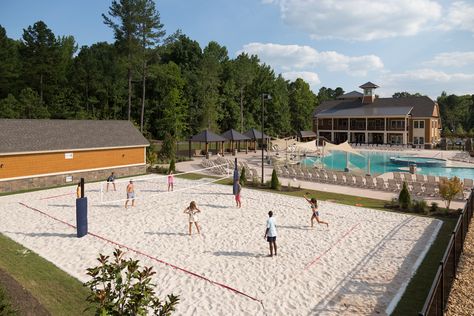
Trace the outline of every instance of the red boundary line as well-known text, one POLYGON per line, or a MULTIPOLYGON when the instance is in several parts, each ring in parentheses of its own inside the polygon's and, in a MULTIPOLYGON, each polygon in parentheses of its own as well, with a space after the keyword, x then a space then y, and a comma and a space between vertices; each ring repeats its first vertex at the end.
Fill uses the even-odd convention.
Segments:
MULTIPOLYGON (((140 255, 144 256, 152 260, 166 265, 173 268, 201 279, 210 282, 210 283, 224 288, 251 299, 252 300, 262 303, 262 301, 238 290, 224 284, 212 280, 208 278, 198 274, 164 261, 135 249, 130 247, 111 240, 94 233, 89 232, 88 234, 102 240, 120 247, 125 248, 140 255)), ((27 208, 38 212, 48 217, 64 224, 75 229, 76 226, 50 215, 40 210, 20 202, 19 204, 27 208)))
POLYGON ((356 223, 358 224, 353 225, 351 229, 349 230, 343 235, 330 247, 325 251, 322 253, 312 261, 305 266, 304 270, 306 270, 312 265, 318 261, 335 246, 354 230, 356 227, 360 225, 360 223, 356 223))
POLYGON ((72 195, 75 193, 66 193, 68 194, 64 194, 53 196, 51 196, 39 199, 40 200, 44 200, 51 199, 64 196, 72 195))

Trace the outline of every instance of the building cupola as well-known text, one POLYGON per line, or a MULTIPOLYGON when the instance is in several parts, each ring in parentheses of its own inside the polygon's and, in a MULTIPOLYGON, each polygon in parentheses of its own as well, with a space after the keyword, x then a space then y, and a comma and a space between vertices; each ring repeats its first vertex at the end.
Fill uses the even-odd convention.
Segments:
POLYGON ((365 104, 373 103, 375 99, 375 95, 374 90, 379 87, 375 84, 369 81, 369 82, 366 83, 360 86, 361 89, 363 89, 363 94, 362 103, 365 104))

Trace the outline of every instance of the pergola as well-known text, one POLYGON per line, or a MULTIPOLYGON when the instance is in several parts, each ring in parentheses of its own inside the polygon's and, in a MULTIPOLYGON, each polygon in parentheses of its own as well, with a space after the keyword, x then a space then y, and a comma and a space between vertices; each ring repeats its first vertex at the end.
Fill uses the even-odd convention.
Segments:
POLYGON ((220 147, 220 151, 223 155, 224 142, 227 140, 225 138, 208 130, 205 130, 193 136, 189 139, 189 157, 191 158, 192 155, 191 150, 191 143, 194 142, 205 143, 205 153, 207 157, 209 147, 209 143, 216 143, 216 148, 217 150, 219 144, 221 145, 220 147))
POLYGON ((240 133, 233 129, 231 129, 227 131, 220 135, 230 141, 231 145, 231 152, 234 153, 234 143, 238 141, 238 148, 240 148, 240 143, 241 141, 245 141, 245 148, 246 154, 248 153, 248 149, 247 142, 252 139, 247 136, 240 133))
MULTIPOLYGON (((254 148, 255 153, 256 151, 257 145, 257 141, 262 140, 262 133, 259 131, 253 128, 244 133, 244 135, 250 138, 250 140, 253 140, 255 145, 254 148)), ((263 137, 267 143, 270 138, 270 137, 264 134, 263 133, 263 137)), ((263 144, 262 145, 263 147, 263 144)))

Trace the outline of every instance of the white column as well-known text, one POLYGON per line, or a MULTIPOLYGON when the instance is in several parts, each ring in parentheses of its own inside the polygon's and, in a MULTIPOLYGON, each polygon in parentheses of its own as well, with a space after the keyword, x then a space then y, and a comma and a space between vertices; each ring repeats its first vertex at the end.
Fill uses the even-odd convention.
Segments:
POLYGON ((383 143, 386 144, 387 142, 387 133, 385 130, 383 133, 383 143))

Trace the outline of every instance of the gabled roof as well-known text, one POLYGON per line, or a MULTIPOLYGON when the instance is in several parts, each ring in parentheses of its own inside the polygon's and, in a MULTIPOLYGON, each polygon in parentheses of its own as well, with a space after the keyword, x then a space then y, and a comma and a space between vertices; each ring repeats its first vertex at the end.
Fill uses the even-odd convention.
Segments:
POLYGON ((63 151, 106 148, 129 147, 138 147, 149 146, 147 139, 128 121, 106 120, 61 120, 31 119, 0 119, 0 154, 6 154, 34 152, 63 151))
POLYGON ((250 140, 250 138, 248 136, 244 135, 233 129, 231 129, 227 131, 220 135, 228 140, 237 141, 246 140, 250 140))
POLYGON ((193 136, 189 139, 193 142, 207 142, 205 143, 214 142, 225 142, 226 140, 225 138, 213 132, 208 130, 205 130, 193 136))
MULTIPOLYGON (((244 133, 244 135, 248 137, 253 140, 258 140, 262 138, 262 133, 259 131, 253 128, 244 133)), ((264 138, 271 138, 268 135, 264 134, 264 138)))
POLYGON ((363 89, 370 88, 378 88, 379 86, 369 81, 369 82, 366 83, 360 86, 359 87, 363 89))
POLYGON ((301 138, 316 137, 317 137, 316 133, 313 131, 299 131, 299 135, 301 138))
POLYGON ((336 98, 339 99, 353 99, 362 98, 364 94, 357 91, 352 91, 348 93, 346 93, 336 98))
POLYGON ((436 103, 426 96, 420 97, 410 96, 412 97, 394 98, 376 98, 373 103, 364 104, 359 100, 337 100, 325 101, 315 109, 312 116, 319 117, 338 117, 357 116, 370 117, 393 116, 403 116, 410 114, 414 117, 431 117, 436 103))

